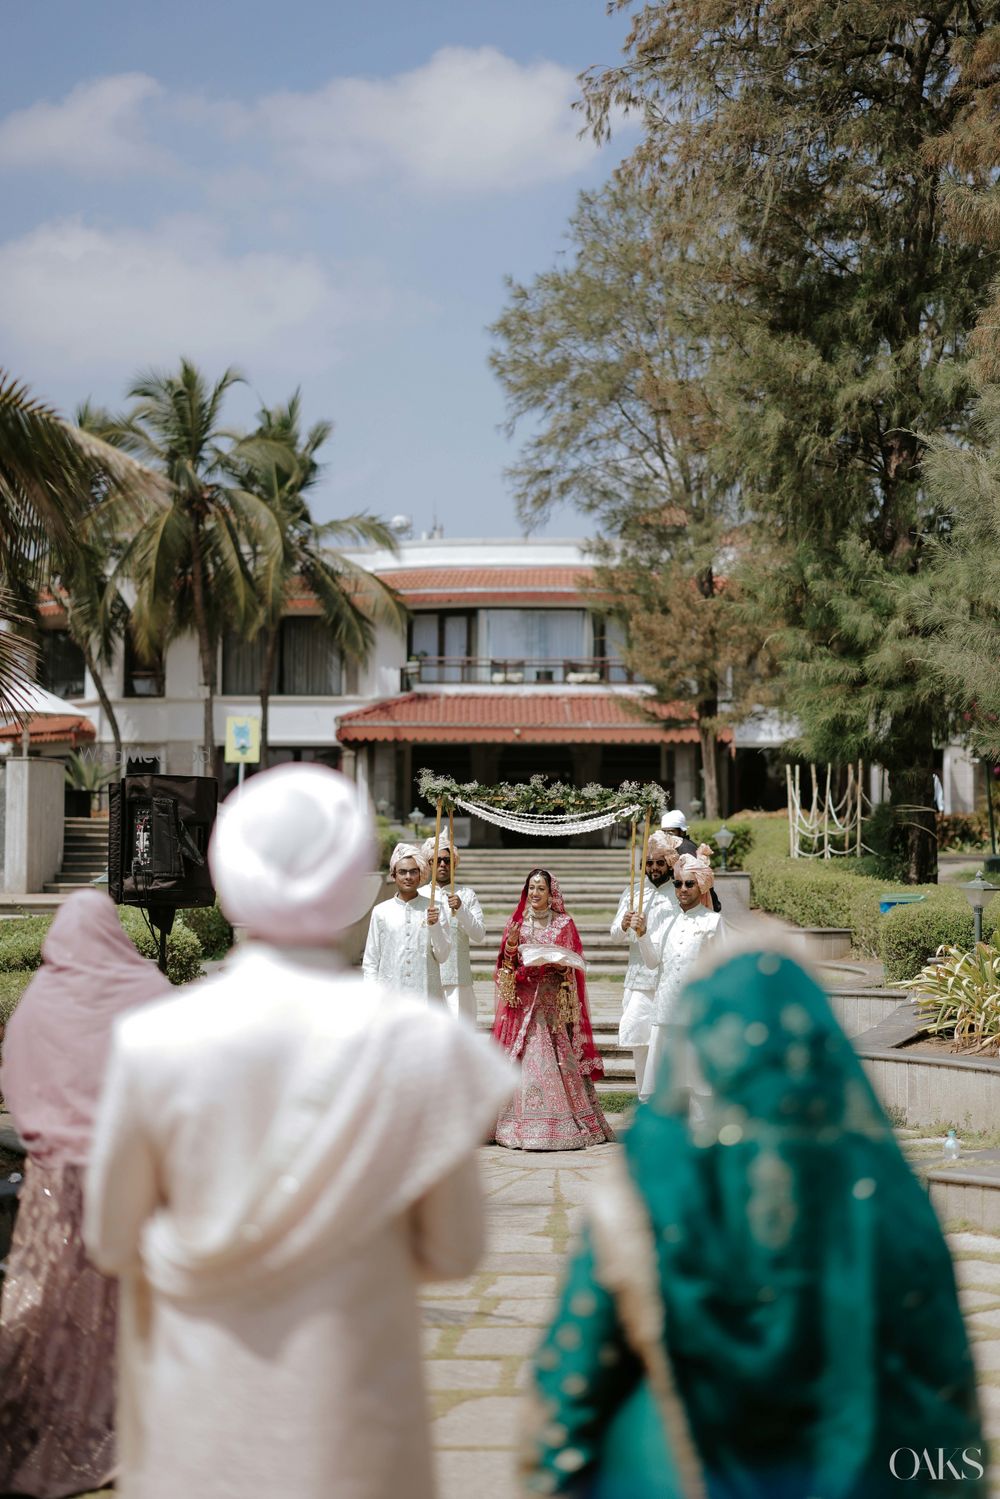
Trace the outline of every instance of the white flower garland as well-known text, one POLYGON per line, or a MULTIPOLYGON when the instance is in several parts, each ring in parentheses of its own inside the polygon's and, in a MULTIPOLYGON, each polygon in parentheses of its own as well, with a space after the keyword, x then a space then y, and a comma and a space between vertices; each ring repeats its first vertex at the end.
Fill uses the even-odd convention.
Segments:
POLYGON ((507 830, 524 834, 567 837, 599 830, 618 822, 640 817, 644 809, 638 804, 590 815, 512 812, 503 811, 456 797, 455 805, 475 816, 507 830))

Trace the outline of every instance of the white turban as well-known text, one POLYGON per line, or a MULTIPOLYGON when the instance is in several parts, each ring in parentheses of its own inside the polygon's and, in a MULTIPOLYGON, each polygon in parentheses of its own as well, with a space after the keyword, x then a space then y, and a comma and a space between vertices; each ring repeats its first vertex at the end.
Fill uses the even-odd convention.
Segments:
POLYGON ((411 857, 418 863, 421 880, 424 881, 430 877, 430 865, 420 848, 413 844, 400 842, 396 845, 391 854, 389 864, 389 871, 390 877, 394 877, 397 864, 406 858, 411 857))
MULTIPOLYGON (((456 869, 459 862, 459 855, 457 850, 453 850, 447 835, 442 834, 438 843, 439 856, 445 853, 449 854, 456 869)), ((434 856, 434 836, 426 838, 421 847, 421 854, 429 866, 434 856)))
POLYGON ((319 765, 289 764, 255 775, 221 807, 209 850, 209 864, 222 907, 232 922, 246 927, 250 936, 283 945, 332 946, 336 935, 364 915, 372 899, 371 879, 376 854, 372 821, 352 782, 336 771, 319 765))
POLYGON ((661 830, 668 832, 678 830, 682 831, 686 829, 687 823, 685 815, 679 810, 675 809, 664 814, 661 820, 661 830))

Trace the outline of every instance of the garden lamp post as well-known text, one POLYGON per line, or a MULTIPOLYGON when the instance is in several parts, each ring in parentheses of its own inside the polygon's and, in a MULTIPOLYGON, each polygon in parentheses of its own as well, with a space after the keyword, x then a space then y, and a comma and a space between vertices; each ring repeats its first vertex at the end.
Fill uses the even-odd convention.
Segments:
POLYGON ((423 815, 421 809, 414 807, 409 814, 409 820, 413 826, 415 836, 419 838, 419 829, 420 821, 423 815))
POLYGON ((974 916, 974 939, 977 944, 982 942, 982 924, 983 910, 988 898, 1000 888, 990 883, 984 879, 981 869, 975 878, 963 883, 961 887, 964 891, 972 907, 974 916))
POLYGON ((714 836, 714 840, 720 850, 722 858, 722 870, 726 872, 727 866, 727 853, 729 848, 734 841, 735 835, 723 824, 714 836))

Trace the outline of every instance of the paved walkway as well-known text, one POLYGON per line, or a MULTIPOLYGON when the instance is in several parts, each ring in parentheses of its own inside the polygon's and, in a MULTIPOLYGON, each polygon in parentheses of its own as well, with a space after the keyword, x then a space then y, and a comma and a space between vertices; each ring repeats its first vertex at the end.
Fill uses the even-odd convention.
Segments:
MULTIPOLYGON (((620 1147, 607 1145, 583 1151, 547 1154, 513 1153, 491 1145, 482 1151, 488 1194, 488 1249, 479 1271, 467 1281, 429 1287, 423 1298, 427 1376, 433 1415, 433 1434, 439 1470, 440 1499, 520 1499, 515 1470, 522 1392, 528 1378, 530 1357, 546 1324, 562 1267, 588 1197, 605 1162, 620 1147)), ((980 1373, 982 1402, 988 1434, 1000 1452, 1000 1238, 960 1232, 948 1236, 980 1373)), ((1000 1473, 996 1475, 994 1493, 1000 1497, 1000 1473)))

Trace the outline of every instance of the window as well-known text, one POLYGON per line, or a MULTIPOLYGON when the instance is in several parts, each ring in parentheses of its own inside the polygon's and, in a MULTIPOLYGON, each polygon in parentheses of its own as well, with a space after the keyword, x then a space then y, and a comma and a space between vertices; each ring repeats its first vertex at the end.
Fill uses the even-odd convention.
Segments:
POLYGON ((42 685, 59 697, 70 698, 83 696, 85 685, 85 663, 82 651, 65 630, 46 630, 41 634, 39 664, 39 672, 42 685))
POLYGON ((483 656, 489 659, 493 677, 501 675, 507 681, 520 680, 527 682, 562 681, 575 671, 585 671, 591 660, 593 649, 590 617, 586 610, 552 609, 488 609, 480 613, 480 631, 483 656))
MULTIPOLYGON (((320 618, 287 618, 281 621, 270 690, 274 695, 339 696, 343 690, 343 668, 342 657, 333 642, 329 628, 320 618)), ((223 646, 222 693, 229 696, 255 696, 259 694, 266 642, 262 635, 249 642, 236 635, 226 636, 223 646)))
POLYGON ((148 697, 164 696, 164 666, 161 652, 149 660, 138 653, 130 629, 125 632, 124 655, 124 694, 125 698, 148 697))
POLYGON ((409 651, 411 658, 431 658, 434 664, 422 669, 420 682, 459 682, 468 680, 468 672, 463 663, 474 654, 474 616, 467 612, 452 611, 419 613, 410 622, 410 644, 409 651), (445 658, 448 664, 439 664, 438 658, 445 658))

